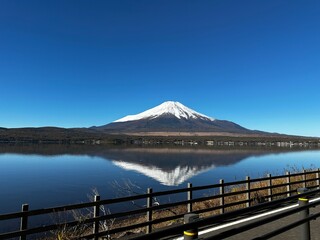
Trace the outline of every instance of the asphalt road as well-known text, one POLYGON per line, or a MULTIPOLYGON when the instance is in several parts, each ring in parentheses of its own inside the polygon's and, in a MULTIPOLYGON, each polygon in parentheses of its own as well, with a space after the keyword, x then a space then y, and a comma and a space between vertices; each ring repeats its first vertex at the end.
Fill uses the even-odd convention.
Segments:
MULTIPOLYGON (((273 230, 278 229, 302 218, 299 212, 288 217, 282 218, 270 223, 264 224, 262 225, 263 221, 266 217, 259 218, 258 221, 261 222, 261 225, 251 230, 246 231, 227 238, 214 238, 217 239, 240 240, 245 239, 252 239, 263 235, 273 230)), ((286 232, 269 239, 276 240, 276 239, 283 240, 302 240, 302 231, 300 226, 297 227, 286 232)), ((312 240, 320 240, 320 218, 311 222, 310 227, 311 231, 310 232, 312 240)), ((245 223, 238 224, 238 225, 225 228, 201 235, 201 239, 205 239, 210 236, 213 236, 217 234, 233 228, 238 227, 243 225, 258 220, 252 220, 245 223)), ((320 206, 311 209, 310 212, 312 214, 320 212, 320 206)))

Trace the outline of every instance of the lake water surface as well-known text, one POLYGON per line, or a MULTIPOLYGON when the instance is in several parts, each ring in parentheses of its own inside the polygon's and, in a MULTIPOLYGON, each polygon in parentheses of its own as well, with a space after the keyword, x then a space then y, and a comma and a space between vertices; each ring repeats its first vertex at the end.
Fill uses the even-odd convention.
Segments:
POLYGON ((159 191, 185 187, 189 181, 195 186, 218 183, 220 178, 226 181, 243 180, 247 175, 253 178, 262 177, 267 173, 275 174, 282 174, 287 170, 320 168, 320 151, 316 150, 301 151, 285 149, 239 149, 187 148, 155 147, 151 148, 133 147, 128 148, 120 147, 51 145, 34 145, 30 146, 0 146, 0 213, 6 213, 20 210, 23 203, 28 203, 32 209, 84 202, 88 201, 88 197, 94 187, 98 190, 102 199, 128 195, 133 192, 144 193, 148 187, 152 187, 154 191, 159 191))

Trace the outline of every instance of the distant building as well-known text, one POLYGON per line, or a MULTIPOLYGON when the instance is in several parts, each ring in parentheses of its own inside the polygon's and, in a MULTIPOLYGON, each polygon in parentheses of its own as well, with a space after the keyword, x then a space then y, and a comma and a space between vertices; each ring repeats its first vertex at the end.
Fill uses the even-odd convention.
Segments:
POLYGON ((215 145, 214 144, 214 141, 210 140, 211 141, 206 141, 206 145, 211 146, 215 145))

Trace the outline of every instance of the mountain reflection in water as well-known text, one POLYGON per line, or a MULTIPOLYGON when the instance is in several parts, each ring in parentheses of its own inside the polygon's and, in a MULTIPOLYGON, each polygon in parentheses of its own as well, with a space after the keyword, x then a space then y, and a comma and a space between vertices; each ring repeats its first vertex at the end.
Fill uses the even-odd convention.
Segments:
POLYGON ((232 165, 250 156, 258 154, 251 152, 233 151, 194 149, 171 149, 167 148, 165 149, 124 149, 119 151, 115 150, 112 150, 106 155, 108 159, 112 159, 112 162, 117 166, 127 170, 132 170, 154 179, 164 185, 171 186, 176 186, 201 173, 219 166, 232 165))
POLYGON ((90 146, 92 145, 19 145, 2 145, 0 148, 0 153, 16 153, 25 155, 32 154, 49 156, 62 155, 83 155, 102 158, 112 162, 116 166, 129 171, 134 171, 149 177, 166 186, 177 186, 185 182, 190 178, 217 167, 232 165, 252 156, 260 156, 275 153, 286 152, 278 149, 225 149, 203 148, 183 148, 155 147, 151 148, 133 147, 126 148, 122 147, 90 146))

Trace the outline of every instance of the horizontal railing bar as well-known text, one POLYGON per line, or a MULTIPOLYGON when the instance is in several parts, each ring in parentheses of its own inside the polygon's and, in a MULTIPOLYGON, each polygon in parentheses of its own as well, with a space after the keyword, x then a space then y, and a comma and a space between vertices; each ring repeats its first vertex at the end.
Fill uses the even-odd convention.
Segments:
POLYGON ((270 187, 272 188, 272 186, 265 186, 265 187, 254 188, 250 188, 250 192, 253 192, 266 190, 270 189, 270 187))
MULTIPOLYGON (((223 196, 223 197, 227 197, 231 196, 244 194, 249 192, 253 192, 250 190, 242 190, 240 191, 230 192, 226 192, 223 196)), ((218 197, 222 197, 222 195, 218 195, 218 197)))
POLYGON ((263 181, 267 181, 271 179, 272 180, 281 179, 287 177, 286 175, 279 175, 281 176, 276 176, 266 177, 260 178, 250 179, 250 182, 254 183, 255 182, 263 181))
POLYGON ((199 209, 201 210, 192 211, 195 213, 202 213, 218 210, 222 208, 222 207, 226 208, 238 205, 247 203, 249 201, 247 200, 242 200, 242 201, 230 203, 228 204, 223 205, 225 206, 216 206, 204 209, 199 209))
POLYGON ((196 186, 190 187, 192 188, 187 188, 188 191, 197 191, 209 189, 212 189, 221 187, 221 184, 212 184, 212 185, 196 186))
MULTIPOLYGON (((286 191, 277 193, 270 195, 265 196, 265 197, 269 197, 273 196, 274 197, 287 194, 288 193, 296 193, 297 195, 297 191, 295 190, 289 190, 291 191, 286 191)), ((313 186, 308 188, 310 189, 308 190, 316 189, 317 191, 317 186, 313 186)))
POLYGON ((312 182, 314 181, 315 183, 316 179, 309 179, 305 180, 301 180, 293 182, 290 181, 289 183, 273 184, 274 185, 258 188, 253 188, 249 190, 263 190, 271 188, 273 189, 274 188, 282 187, 290 185, 290 186, 293 185, 302 183, 307 182, 312 182))
POLYGON ((211 207, 209 208, 196 210, 191 213, 198 213, 196 214, 204 213, 217 210, 221 209, 223 207, 220 205, 218 206, 211 207))
POLYGON ((227 187, 228 186, 235 186, 245 184, 249 181, 245 180, 240 180, 242 181, 232 182, 224 182, 224 184, 223 185, 227 187))
POLYGON ((300 176, 314 174, 318 172, 317 170, 313 171, 309 171, 298 173, 292 173, 289 175, 295 177, 296 176, 300 176))
MULTIPOLYGON (((280 179, 288 177, 288 175, 277 175, 275 176, 259 178, 251 179, 250 178, 250 182, 254 182, 265 181, 272 179, 270 180, 280 179)), ((290 173, 290 177, 294 177, 306 175, 314 174, 318 172, 319 171, 308 171, 310 172, 300 173, 290 173)), ((315 181, 318 178, 314 178, 315 181)))
POLYGON ((24 214, 25 216, 25 212, 15 212, 13 213, 9 213, 0 215, 0 221, 3 220, 8 220, 17 218, 21 218, 24 214))
POLYGON ((307 180, 302 180, 291 182, 290 181, 290 185, 299 184, 300 183, 309 182, 316 181, 316 179, 305 179, 307 180))
POLYGON ((142 195, 137 195, 126 197, 116 198, 112 199, 108 199, 102 200, 95 202, 98 205, 103 205, 114 204, 124 202, 131 201, 135 200, 144 199, 148 197, 152 197, 152 194, 140 194, 142 195))
MULTIPOLYGON (((281 183, 281 184, 274 185, 270 186, 272 189, 277 188, 284 187, 290 185, 290 186, 294 184, 281 183)), ((298 184, 305 182, 303 181, 298 181, 293 183, 298 184)))
POLYGON ((193 189, 191 188, 180 188, 182 189, 177 189, 170 191, 164 191, 158 192, 154 192, 149 195, 151 197, 157 197, 172 194, 184 193, 189 191, 193 189))
MULTIPOLYGON (((288 177, 287 175, 274 175, 276 176, 266 177, 260 178, 250 179, 250 182, 254 183, 255 182, 264 181, 271 180, 282 179, 288 177)), ((290 175, 291 178, 293 175, 290 175)), ((302 173, 301 175, 303 175, 302 173)))
POLYGON ((18 212, 0 215, 0 220, 8 220, 14 218, 19 218, 23 216, 33 216, 45 214, 55 213, 63 211, 67 211, 71 210, 84 208, 89 207, 96 205, 96 203, 94 202, 89 202, 87 203, 83 203, 71 205, 62 206, 60 207, 46 208, 42 209, 32 210, 25 212, 18 212))
POLYGON ((151 197, 163 196, 164 195, 175 194, 189 192, 187 191, 192 190, 192 188, 184 188, 180 189, 177 189, 169 191, 164 191, 154 192, 149 195, 151 197))
POLYGON ((312 182, 318 180, 316 179, 308 179, 304 180, 304 182, 312 182))
POLYGON ((221 195, 215 195, 206 197, 196 198, 189 200, 182 201, 173 203, 166 204, 155 206, 149 209, 156 210, 158 210, 166 208, 171 207, 182 205, 185 205, 189 203, 203 202, 206 201, 220 198, 222 196, 229 196, 227 195, 230 194, 231 197, 233 194, 233 193, 226 193, 228 194, 221 195))
MULTIPOLYGON (((279 179, 285 178, 289 177, 286 175, 282 175, 280 176, 276 176, 260 178, 250 179, 250 183, 260 182, 263 181, 279 179)), ((221 186, 223 186, 220 184, 215 184, 213 185, 200 186, 198 187, 187 188, 184 190, 192 190, 194 191, 207 189, 212 188, 217 188, 221 186)), ((239 185, 244 184, 248 182, 247 180, 240 180, 242 181, 225 182, 223 185, 224 186, 228 186, 239 185)), ((298 173, 296 174, 291 174, 290 177, 298 176, 302 176, 305 175, 304 173, 298 173)), ((313 171, 311 172, 307 172, 306 171, 306 175, 311 174, 313 174, 317 173, 317 171, 313 171)), ((314 181, 318 179, 316 178, 312 178, 314 179, 307 179, 307 181, 314 181)))
POLYGON ((251 199, 249 200, 243 200, 236 202, 229 203, 224 205, 225 208, 231 207, 237 205, 244 204, 248 202, 253 201, 251 199))
POLYGON ((188 203, 204 202, 205 201, 217 199, 221 197, 223 195, 214 195, 205 197, 197 198, 193 198, 193 199, 188 201, 188 203))
POLYGON ((140 214, 145 213, 149 210, 146 208, 142 208, 144 209, 130 210, 132 211, 123 212, 113 213, 101 216, 100 216, 96 218, 95 219, 100 221, 105 220, 116 218, 118 218, 126 216, 130 216, 140 214))
POLYGON ((148 209, 151 210, 158 210, 166 208, 173 207, 181 205, 185 205, 189 203, 191 203, 192 200, 186 200, 184 201, 177 202, 171 203, 169 203, 161 205, 153 206, 150 208, 148 209))
POLYGON ((267 198, 278 196, 281 195, 287 195, 288 193, 292 194, 296 194, 298 192, 295 190, 292 190, 288 191, 277 193, 270 195, 266 195, 262 197, 267 198))
MULTIPOLYGON (((198 186, 190 188, 185 188, 186 192, 192 190, 190 191, 195 191, 208 189, 213 188, 218 188, 222 186, 226 187, 231 186, 233 186, 245 184, 249 181, 246 180, 240 180, 242 181, 225 182, 224 182, 223 186, 222 184, 218 184, 202 186, 198 186)), ((269 180, 271 178, 259 178, 255 179, 250 179, 250 182, 256 182, 269 180)), ((280 178, 277 176, 275 177, 271 177, 274 178, 280 178)), ((287 177, 286 175, 282 177, 284 178, 287 177)))
MULTIPOLYGON (((150 207, 152 208, 144 209, 144 212, 146 212, 150 210, 161 210, 167 208, 183 205, 185 205, 189 203, 202 202, 219 198, 222 196, 226 197, 235 195, 242 194, 247 192, 247 190, 243 190, 245 191, 233 192, 227 193, 223 195, 216 195, 205 197, 199 198, 195 198, 191 200, 188 200, 171 203, 154 206, 150 207)), ((109 216, 113 215, 111 214, 112 215, 107 215, 109 216)), ((131 212, 126 212, 129 213, 131 212)))
MULTIPOLYGON (((192 191, 203 190, 213 188, 218 188, 222 186, 221 184, 215 184, 213 185, 200 186, 189 188, 188 188, 183 189, 187 191, 192 190, 192 191)), ((250 179, 250 183, 265 181, 272 179, 272 180, 285 178, 289 177, 286 175, 282 175, 280 176, 276 176, 260 178, 250 179)), ((240 181, 226 182, 222 185, 226 187, 227 186, 239 185, 244 184, 248 182, 247 180, 242 180, 240 181)), ((290 177, 297 176, 302 176, 305 174, 303 173, 298 173, 296 174, 291 174, 290 177)), ((306 175, 311 174, 317 173, 317 171, 314 171, 310 172, 306 172, 306 175)), ((307 181, 314 181, 318 179, 316 178, 312 178, 314 179, 307 179, 307 181)), ((291 184, 290 182, 289 184, 291 184)), ((165 193, 164 191, 163 193, 165 193)))
MULTIPOLYGON (((284 183, 268 186, 262 187, 252 188, 248 191, 250 192, 262 190, 266 190, 271 188, 272 189, 276 188, 283 187, 290 185, 290 186, 293 185, 302 183, 307 182, 312 182, 317 180, 315 179, 309 179, 305 180, 301 180, 293 182, 288 183, 284 183)), ((236 191, 233 193, 238 193, 241 191, 236 191)), ((218 195, 222 197, 224 195, 218 195)), ((311 187, 313 187, 312 185, 311 187)))

